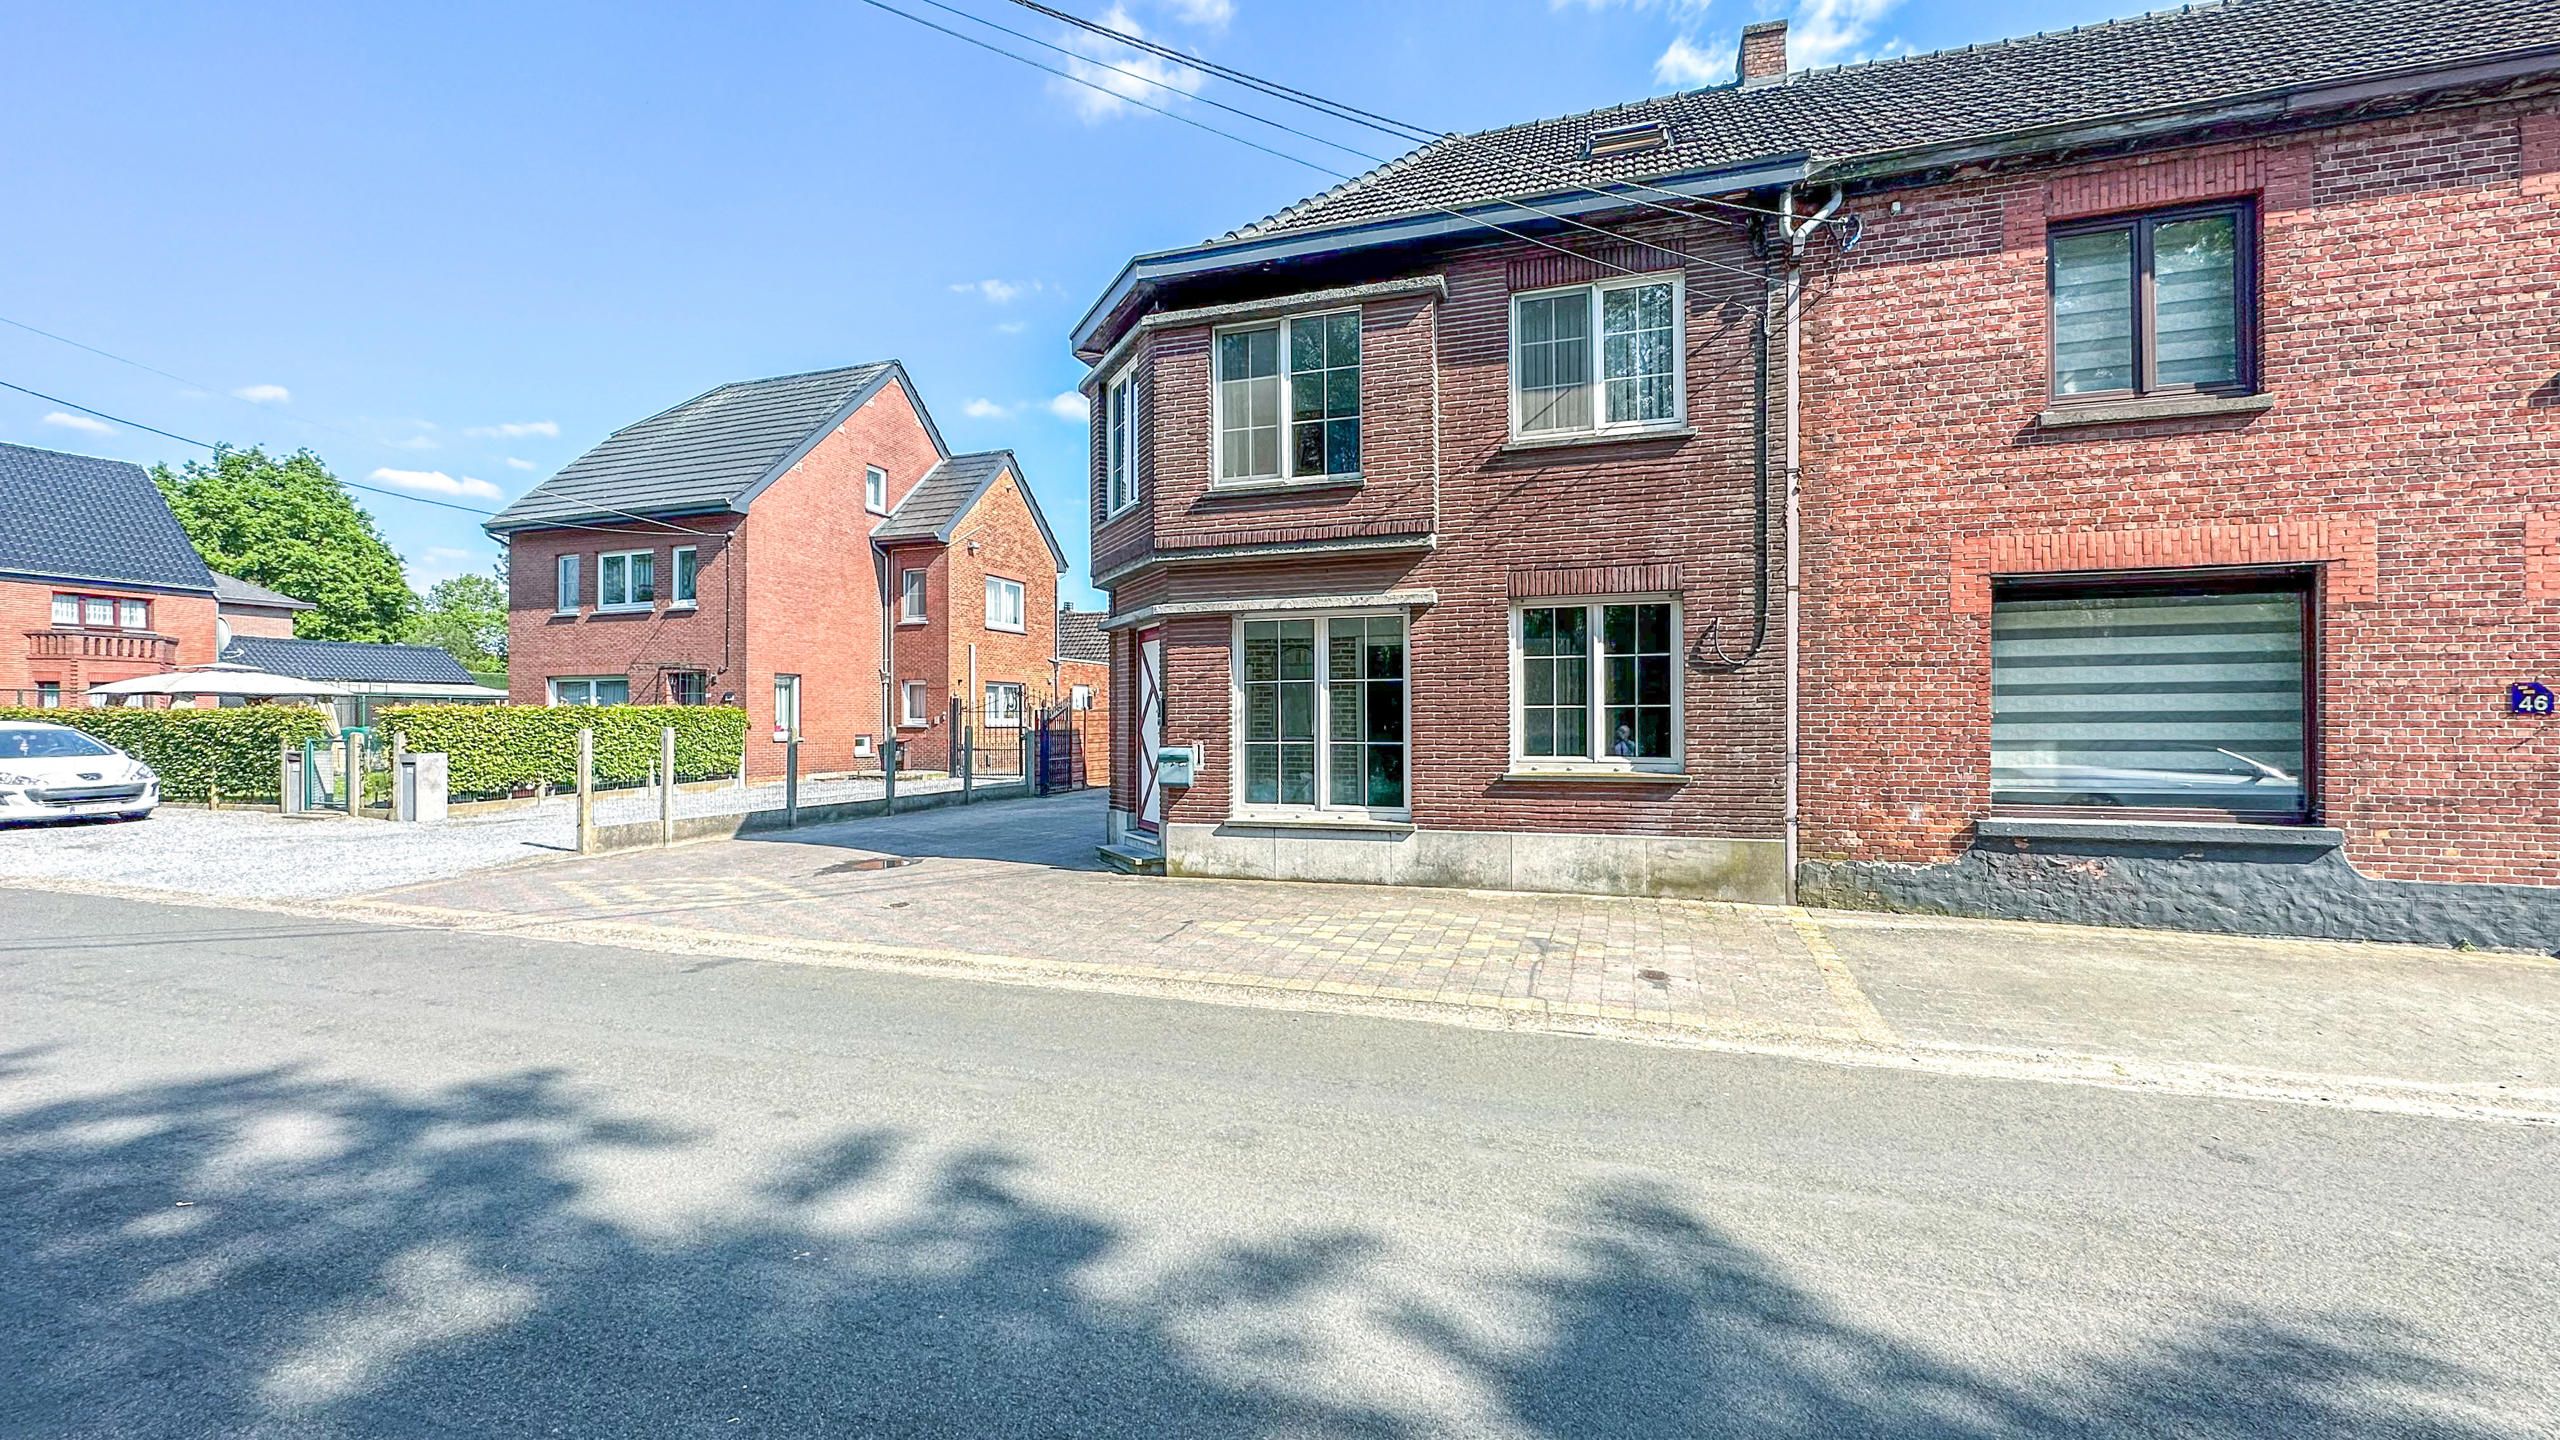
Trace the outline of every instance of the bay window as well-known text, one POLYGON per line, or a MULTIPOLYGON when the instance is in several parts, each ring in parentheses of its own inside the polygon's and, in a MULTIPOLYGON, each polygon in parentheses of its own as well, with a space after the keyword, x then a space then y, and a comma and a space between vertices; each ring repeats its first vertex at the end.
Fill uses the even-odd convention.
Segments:
POLYGON ((1224 330, 1216 335, 1215 428, 1219 484, 1356 478, 1360 469, 1360 313, 1352 309, 1224 330))
POLYGON ((2252 211, 2246 203, 2226 203, 2054 226, 2048 234, 2053 396, 2086 399, 2192 392, 2243 393, 2253 388, 2254 272, 2252 211))
POLYGON ((1241 620, 1238 633, 1239 798, 1247 809, 1403 814, 1408 808, 1406 640, 1404 617, 1394 614, 1241 620))
POLYGON ((1675 771, 1680 767, 1682 729, 1678 606, 1668 598, 1531 604, 1516 609, 1514 621, 1514 766, 1526 770, 1569 768, 1675 771))
POLYGON ((1119 515, 1135 503, 1137 496, 1137 474, 1136 453, 1137 417, 1136 369, 1133 365, 1109 383, 1106 393, 1106 518, 1119 515))
POLYGON ((1512 411, 1514 436, 1527 439, 1640 430, 1677 425, 1685 416, 1681 330, 1684 285, 1677 275, 1632 278, 1514 296, 1512 311, 1512 411))
POLYGON ((599 558, 598 609, 603 610, 632 610, 649 608, 654 602, 654 553, 648 550, 603 553, 599 558))
POLYGON ((1992 620, 1990 748, 1993 805, 2117 813, 2134 809, 2282 821, 2307 819, 2311 811, 2309 724, 2314 686, 2307 577, 2227 577, 2124 579, 2104 584, 2008 582, 1995 591, 1992 620))

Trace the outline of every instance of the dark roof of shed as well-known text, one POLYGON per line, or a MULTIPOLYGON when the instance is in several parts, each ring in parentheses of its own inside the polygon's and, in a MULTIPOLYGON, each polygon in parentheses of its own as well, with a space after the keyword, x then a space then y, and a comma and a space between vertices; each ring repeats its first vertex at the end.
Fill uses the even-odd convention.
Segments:
POLYGON ((220 605, 295 610, 309 610, 317 608, 311 603, 217 570, 212 575, 215 598, 220 605))
POLYGON ((1109 659, 1108 639, 1101 627, 1103 615, 1098 612, 1063 610, 1058 614, 1055 646, 1057 658, 1070 661, 1093 663, 1107 663, 1109 659))
POLYGON ((629 514, 672 515, 744 511, 748 503, 892 378, 899 380, 939 450, 943 444, 899 363, 893 360, 722 385, 619 430, 505 508, 485 526, 493 533, 558 524, 615 519, 629 514))
POLYGON ((1955 49, 1792 73, 1778 81, 1715 86, 1428 143, 1378 168, 1222 237, 1231 241, 1321 230, 1504 200, 1720 170, 1805 153, 1815 170, 1916 149, 1985 142, 2056 127, 2126 119, 2294 88, 2477 62, 2560 45, 2560 5, 2538 0, 2209 0, 2185 7, 1955 49), (1648 122, 1668 128, 1668 146, 1594 160, 1587 155, 1593 133, 1648 122))
POLYGON ((1009 469, 1016 477, 1016 485, 1059 569, 1065 569, 1065 555, 1027 483, 1022 480, 1020 466, 1010 449, 949 456, 922 477, 887 518, 873 532, 874 541, 883 544, 929 540, 948 544, 961 520, 1009 469))
POLYGON ((215 580, 146 471, 134 463, 0 443, 0 572, 210 593, 215 580))
POLYGON ((222 650, 221 659, 300 679, 392 683, 475 684, 475 680, 448 651, 430 646, 262 637, 236 637, 222 650))

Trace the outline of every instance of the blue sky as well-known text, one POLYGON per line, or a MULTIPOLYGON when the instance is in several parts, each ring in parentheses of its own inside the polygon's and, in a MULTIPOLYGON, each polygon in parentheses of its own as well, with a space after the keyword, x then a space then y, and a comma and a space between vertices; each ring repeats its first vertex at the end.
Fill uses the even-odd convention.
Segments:
MULTIPOLYGON (((1052 408, 1079 378, 1066 330, 1129 254, 1201 240, 1324 187, 1330 179, 969 48, 855 0, 759 4, 13 5, 0 25, 12 62, 0 117, 0 315, 154 366, 171 380, 0 325, 0 378, 193 438, 316 449, 342 477, 493 510, 621 425, 721 382, 894 356, 904 360, 955 447, 1014 447, 1083 575, 1083 423, 1052 408)), ((1727 78, 1740 25, 1783 13, 1798 65, 1957 45, 2145 9, 2140 0, 2047 0, 2031 9, 1976 0, 1363 0, 1063 0, 1066 7, 1226 63, 1434 128, 1478 128, 1727 78)), ((0 439, 154 462, 197 453, 175 442, 0 390, 0 439)), ((419 588, 496 557, 469 515, 367 496, 419 588)), ((1066 29, 1000 0, 946 2, 1060 44, 1066 29)), ((1225 127, 1246 123, 1102 70, 1091 77, 1225 127)), ((912 0, 886 1, 1058 64, 1070 63, 912 0)), ((1254 129, 1280 146, 1353 170, 1367 162, 1254 129)), ((1391 142, 1336 129, 1332 137, 1375 149, 1391 142)), ((1197 72, 1155 72, 1196 89, 1197 72)))

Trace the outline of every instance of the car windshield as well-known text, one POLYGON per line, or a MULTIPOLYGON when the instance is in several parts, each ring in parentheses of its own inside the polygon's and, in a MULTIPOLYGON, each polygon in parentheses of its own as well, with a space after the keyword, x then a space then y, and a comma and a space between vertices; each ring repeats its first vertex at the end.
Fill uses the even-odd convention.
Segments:
POLYGON ((102 756, 114 753, 112 748, 76 731, 61 729, 31 728, 0 728, 0 760, 25 759, 58 759, 102 756))

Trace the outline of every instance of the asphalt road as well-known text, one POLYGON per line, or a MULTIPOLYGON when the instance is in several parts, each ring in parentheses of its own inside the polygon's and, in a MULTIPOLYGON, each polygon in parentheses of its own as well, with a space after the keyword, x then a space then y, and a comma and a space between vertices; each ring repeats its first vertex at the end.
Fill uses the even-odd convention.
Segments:
POLYGON ((2497 1436, 2560 1434, 2560 1130, 1812 1065, 1607 1042, 317 922, 0 890, 0 1426, 6 1436, 408 1435, 1457 1436, 2497 1436))

